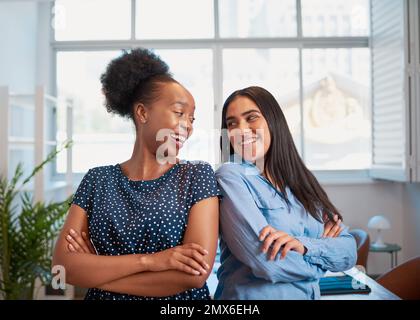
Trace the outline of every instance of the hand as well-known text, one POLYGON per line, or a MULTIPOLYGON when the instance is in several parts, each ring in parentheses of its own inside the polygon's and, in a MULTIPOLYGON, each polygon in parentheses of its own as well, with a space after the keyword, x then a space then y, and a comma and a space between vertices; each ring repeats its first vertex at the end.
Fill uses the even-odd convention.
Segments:
POLYGON ((68 243, 67 247, 70 252, 84 253, 91 254, 96 254, 96 252, 88 237, 86 233, 84 232, 80 235, 78 232, 73 229, 70 229, 68 235, 66 236, 66 240, 68 243))
POLYGON ((209 253, 201 246, 194 243, 189 243, 170 248, 156 253, 144 256, 148 259, 147 265, 148 265, 147 269, 150 271, 178 270, 187 273, 195 275, 205 274, 210 271, 210 267, 206 262, 203 257, 209 253))
POLYGON ((325 221, 324 227, 324 231, 322 237, 338 237, 342 231, 344 227, 341 227, 341 219, 338 219, 338 215, 336 213, 334 216, 333 221, 330 220, 326 214, 324 214, 324 223, 325 221))
POLYGON ((269 261, 274 259, 281 248, 283 247, 281 254, 280 259, 284 259, 287 253, 291 250, 299 252, 303 255, 306 251, 306 249, 302 243, 298 240, 292 237, 286 233, 278 230, 269 225, 265 226, 260 233, 259 240, 264 242, 262 247, 262 251, 266 254, 271 246, 271 250, 268 254, 269 261))

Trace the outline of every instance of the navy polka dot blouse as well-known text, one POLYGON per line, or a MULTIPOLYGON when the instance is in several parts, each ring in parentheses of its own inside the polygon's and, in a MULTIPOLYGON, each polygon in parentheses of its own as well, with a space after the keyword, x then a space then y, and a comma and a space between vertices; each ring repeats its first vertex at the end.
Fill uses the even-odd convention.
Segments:
MULTIPOLYGON (((90 237, 99 255, 114 255, 155 253, 181 244, 188 220, 188 213, 193 205, 203 199, 220 195, 213 169, 207 162, 199 162, 181 161, 157 179, 133 181, 124 175, 119 164, 93 168, 88 171, 81 182, 71 202, 86 210, 87 214, 90 237)), ((114 293, 94 288, 89 289, 85 299, 151 300, 156 299, 170 300, 209 299, 209 291, 206 285, 199 289, 192 289, 172 296, 156 298, 114 293)))

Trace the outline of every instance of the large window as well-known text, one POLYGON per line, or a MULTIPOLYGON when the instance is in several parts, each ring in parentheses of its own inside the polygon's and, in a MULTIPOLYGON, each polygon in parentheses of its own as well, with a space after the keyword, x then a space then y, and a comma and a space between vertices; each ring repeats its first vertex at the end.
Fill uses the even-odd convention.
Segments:
POLYGON ((369 1, 323 0, 171 0, 59 0, 52 11, 55 39, 57 87, 58 93, 72 98, 74 102, 74 172, 84 172, 90 167, 124 161, 131 156, 134 134, 132 122, 105 113, 99 78, 109 61, 120 54, 122 49, 137 47, 151 48, 168 63, 175 77, 189 89, 195 98, 197 107, 195 133, 181 153, 181 158, 200 159, 216 164, 219 158, 219 141, 214 131, 220 128, 221 108, 224 100, 233 90, 252 85, 263 86, 273 93, 285 114, 298 149, 307 165, 313 170, 335 170, 368 169, 371 164, 370 52, 369 45, 369 1))

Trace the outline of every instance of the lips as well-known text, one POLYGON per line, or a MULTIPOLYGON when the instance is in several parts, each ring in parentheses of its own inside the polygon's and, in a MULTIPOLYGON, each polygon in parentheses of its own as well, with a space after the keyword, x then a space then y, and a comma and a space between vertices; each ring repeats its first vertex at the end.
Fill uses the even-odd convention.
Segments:
POLYGON ((260 139, 257 137, 249 137, 245 139, 240 139, 242 140, 237 143, 240 146, 244 146, 249 145, 253 143, 258 142, 256 141, 260 139))
POLYGON ((187 139, 187 136, 182 135, 174 133, 171 133, 170 136, 176 143, 177 147, 180 148, 181 148, 187 139))

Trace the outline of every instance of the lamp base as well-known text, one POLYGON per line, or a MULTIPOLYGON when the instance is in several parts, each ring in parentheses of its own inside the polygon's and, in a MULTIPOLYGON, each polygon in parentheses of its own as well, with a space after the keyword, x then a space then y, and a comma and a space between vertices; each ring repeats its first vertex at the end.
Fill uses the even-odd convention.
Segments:
POLYGON ((385 248, 386 246, 382 239, 381 230, 379 229, 377 229, 377 235, 376 239, 371 245, 372 247, 377 248, 385 248))
POLYGON ((386 246, 386 244, 382 242, 376 243, 377 242, 373 243, 372 242, 371 247, 378 248, 385 248, 386 246))

